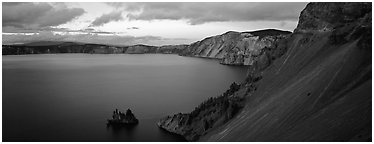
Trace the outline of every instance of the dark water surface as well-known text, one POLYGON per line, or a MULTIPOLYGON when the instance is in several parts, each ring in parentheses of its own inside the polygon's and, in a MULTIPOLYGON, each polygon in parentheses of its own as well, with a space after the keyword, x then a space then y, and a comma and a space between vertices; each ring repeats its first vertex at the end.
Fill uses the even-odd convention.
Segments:
POLYGON ((217 96, 226 90, 233 81, 239 82, 245 77, 246 69, 242 67, 220 65, 217 60, 156 54, 132 55, 100 55, 78 54, 60 54, 52 55, 3 56, 2 106, 3 120, 3 141, 184 141, 181 137, 170 134, 156 127, 156 122, 164 116, 180 112, 190 112, 205 99, 213 96, 217 96), (140 121, 139 125, 131 128, 112 129, 106 127, 106 119, 111 117, 112 111, 116 108, 123 111, 130 107, 140 121))

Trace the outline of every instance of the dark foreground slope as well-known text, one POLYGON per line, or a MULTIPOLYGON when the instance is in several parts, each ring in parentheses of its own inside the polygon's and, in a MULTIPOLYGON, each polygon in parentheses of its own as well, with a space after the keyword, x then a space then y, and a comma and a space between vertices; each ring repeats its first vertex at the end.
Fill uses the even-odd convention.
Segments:
POLYGON ((351 141, 371 141, 372 111, 371 80, 371 9, 371 3, 310 3, 301 13, 298 27, 288 40, 288 52, 275 62, 263 72, 263 79, 258 83, 258 88, 252 95, 248 96, 245 108, 230 122, 201 138, 202 141, 351 141))
POLYGON ((159 122, 159 126, 169 131, 183 135, 189 140, 210 141, 371 141, 372 110, 371 81, 371 3, 309 3, 301 13, 298 26, 295 31, 285 42, 287 52, 280 57, 273 60, 269 66, 262 66, 263 63, 256 63, 251 67, 252 71, 245 82, 240 85, 239 89, 230 90, 226 99, 214 101, 215 99, 204 102, 205 106, 196 108, 201 114, 190 123, 193 113, 183 114, 178 114, 164 118, 159 122), (191 126, 197 125, 202 128, 194 127, 191 132, 191 126), (221 113, 221 117, 213 117, 221 113), (227 109, 223 111, 219 109, 227 109))

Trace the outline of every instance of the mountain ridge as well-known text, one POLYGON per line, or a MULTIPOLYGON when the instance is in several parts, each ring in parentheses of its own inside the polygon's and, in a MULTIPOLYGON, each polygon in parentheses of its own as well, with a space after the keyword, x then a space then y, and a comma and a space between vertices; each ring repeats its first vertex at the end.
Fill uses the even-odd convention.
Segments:
POLYGON ((12 45, 3 45, 3 55, 31 54, 50 53, 88 53, 93 54, 97 53, 102 54, 117 54, 121 53, 136 54, 152 53, 175 54, 183 56, 201 57, 208 58, 221 59, 221 64, 232 65, 251 65, 255 59, 253 55, 257 55, 266 47, 274 47, 272 43, 282 36, 290 34, 291 32, 273 29, 265 29, 263 30, 249 31, 243 32, 229 31, 222 34, 205 38, 189 45, 172 45, 154 46, 141 44, 126 46, 121 46, 101 44, 97 44, 73 42, 46 41, 34 42, 24 44, 12 45), (220 53, 220 56, 191 55, 191 53, 197 53, 196 49, 207 51, 208 49, 212 51, 217 51, 218 49, 222 49, 222 44, 218 43, 211 45, 211 47, 202 47, 199 43, 208 43, 211 38, 225 43, 224 51, 220 53), (254 40, 247 40, 249 36, 254 40), (240 45, 235 45, 235 43, 240 43, 240 45))

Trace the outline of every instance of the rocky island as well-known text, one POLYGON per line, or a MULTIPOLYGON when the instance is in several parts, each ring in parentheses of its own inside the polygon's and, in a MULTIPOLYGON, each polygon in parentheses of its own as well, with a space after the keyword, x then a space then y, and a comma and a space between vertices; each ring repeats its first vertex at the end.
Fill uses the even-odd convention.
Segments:
POLYGON ((108 119, 107 122, 108 120, 107 126, 122 126, 131 125, 135 125, 139 123, 138 119, 137 119, 130 109, 127 109, 126 113, 123 113, 117 109, 114 111, 113 112, 112 119, 108 119))

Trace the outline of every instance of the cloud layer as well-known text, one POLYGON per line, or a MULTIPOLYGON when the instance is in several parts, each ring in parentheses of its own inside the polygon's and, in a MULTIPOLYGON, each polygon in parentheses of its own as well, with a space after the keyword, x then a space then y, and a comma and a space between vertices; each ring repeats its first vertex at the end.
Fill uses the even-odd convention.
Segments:
MULTIPOLYGON (((297 21, 300 11, 305 7, 306 3, 250 3, 252 2, 244 3, 198 3, 193 3, 123 3, 123 6, 126 11, 141 11, 137 14, 129 14, 126 16, 132 20, 160 20, 164 19, 177 20, 184 19, 188 21, 191 25, 201 24, 209 22, 237 21, 258 21, 262 20, 267 21, 286 21, 284 20, 297 21)), ((117 9, 119 4, 116 4, 117 9)))
POLYGON ((128 45, 141 43, 153 45, 190 43, 192 39, 196 40, 202 37, 218 34, 228 30, 242 31, 263 28, 273 28, 276 22, 278 28, 291 25, 296 24, 300 12, 305 7, 306 3, 233 3, 229 2, 223 3, 207 3, 193 2, 175 3, 171 2, 145 3, 123 2, 117 3, 48 3, 44 2, 38 3, 26 3, 4 2, 2 7, 3 27, 2 25, 3 39, 3 43, 12 43, 36 41, 42 40, 65 41, 78 41, 83 42, 128 45), (124 34, 129 35, 137 35, 135 36, 124 36, 124 34), (212 23, 214 22, 224 22, 222 23, 212 23))
POLYGON ((122 14, 122 12, 113 12, 111 13, 105 14, 99 17, 92 22, 91 26, 100 26, 106 23, 108 23, 112 21, 118 21, 123 19, 122 14))
POLYGON ((2 9, 2 17, 3 27, 12 26, 10 27, 25 28, 32 28, 36 29, 51 26, 57 26, 68 22, 81 15, 85 12, 82 8, 71 8, 61 7, 57 8, 53 7, 50 3, 20 3, 4 2, 2 9))

